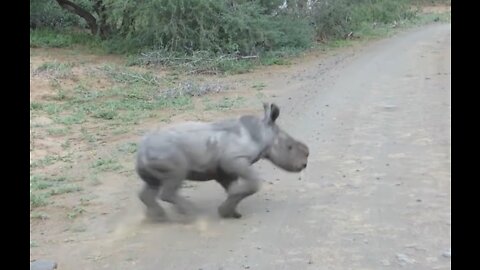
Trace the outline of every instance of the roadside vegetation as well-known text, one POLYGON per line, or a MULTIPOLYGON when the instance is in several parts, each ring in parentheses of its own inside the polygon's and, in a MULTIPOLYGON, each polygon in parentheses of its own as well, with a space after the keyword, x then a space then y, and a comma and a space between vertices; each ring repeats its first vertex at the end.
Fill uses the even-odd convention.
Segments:
MULTIPOLYGON (((449 5, 450 1, 404 0, 316 0, 144 0, 30 0, 31 93, 30 112, 30 199, 31 219, 42 222, 54 218, 59 212, 49 213, 48 208, 53 205, 65 208, 62 215, 68 220, 73 220, 87 212, 89 204, 96 199, 89 190, 101 184, 111 175, 129 177, 133 174, 131 161, 136 149, 136 138, 143 132, 142 123, 146 121, 168 122, 182 112, 224 113, 244 106, 249 102, 244 96, 228 93, 229 87, 211 80, 204 80, 200 76, 222 76, 249 72, 259 66, 290 64, 291 59, 310 50, 329 49, 391 34, 397 30, 414 25, 450 20, 450 12, 421 12, 424 5, 449 5), (122 61, 95 61, 84 58, 85 54, 101 57, 114 56, 122 61), (57 51, 62 50, 62 57, 55 57, 57 51), (209 95, 212 93, 227 93, 223 95, 209 95)), ((249 82, 257 98, 262 98, 262 89, 268 86, 261 82, 249 82)), ((201 119, 201 114, 191 113, 201 119)))
MULTIPOLYGON (((31 28, 30 47, 48 47, 65 48, 77 46, 84 46, 97 52, 121 54, 129 57, 131 65, 163 66, 193 73, 238 73, 247 72, 255 66, 286 63, 285 59, 311 48, 339 43, 354 39, 383 35, 395 28, 414 23, 425 23, 425 18, 420 18, 419 11, 423 5, 448 4, 445 0, 340 0, 333 1, 321 0, 314 1, 298 0, 149 0, 140 2, 129 0, 75 0, 69 1, 31 0, 30 21, 31 28)), ((435 17, 430 20, 448 19, 435 17)))

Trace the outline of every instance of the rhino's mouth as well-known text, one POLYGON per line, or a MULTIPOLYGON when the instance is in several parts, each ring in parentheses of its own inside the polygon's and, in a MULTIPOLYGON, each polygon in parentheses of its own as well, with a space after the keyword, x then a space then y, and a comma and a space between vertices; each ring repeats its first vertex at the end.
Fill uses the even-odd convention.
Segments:
POLYGON ((300 172, 304 170, 305 168, 306 170, 307 164, 304 164, 304 165, 293 167, 285 168, 286 171, 293 172, 300 172))

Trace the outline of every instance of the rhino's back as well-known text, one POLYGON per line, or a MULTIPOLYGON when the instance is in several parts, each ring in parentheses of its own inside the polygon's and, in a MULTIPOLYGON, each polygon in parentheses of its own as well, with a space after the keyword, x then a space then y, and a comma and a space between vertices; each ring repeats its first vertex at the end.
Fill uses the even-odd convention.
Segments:
POLYGON ((221 155, 229 143, 233 143, 236 137, 240 136, 240 129, 237 119, 210 123, 204 122, 186 122, 174 125, 148 133, 141 142, 138 153, 144 160, 165 160, 165 162, 180 157, 186 159, 190 167, 195 170, 204 170, 216 166, 221 155))

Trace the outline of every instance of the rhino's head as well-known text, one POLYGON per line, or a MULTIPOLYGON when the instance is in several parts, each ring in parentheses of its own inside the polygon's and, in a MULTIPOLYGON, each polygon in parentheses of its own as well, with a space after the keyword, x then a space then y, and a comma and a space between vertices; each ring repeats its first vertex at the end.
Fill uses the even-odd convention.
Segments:
POLYGON ((294 172, 299 172, 306 168, 308 159, 309 151, 308 147, 303 143, 296 140, 278 126, 275 122, 279 115, 279 108, 274 104, 268 104, 264 104, 265 115, 263 121, 272 128, 273 134, 273 141, 267 149, 264 157, 277 166, 287 171, 294 172))

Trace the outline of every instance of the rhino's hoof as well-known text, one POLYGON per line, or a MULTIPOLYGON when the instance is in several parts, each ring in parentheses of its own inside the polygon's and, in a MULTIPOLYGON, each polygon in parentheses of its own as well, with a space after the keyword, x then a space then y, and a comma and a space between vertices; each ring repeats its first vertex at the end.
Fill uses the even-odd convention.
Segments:
POLYGON ((238 219, 242 217, 243 216, 236 211, 234 210, 227 210, 221 207, 218 210, 219 215, 224 218, 233 218, 238 219))

